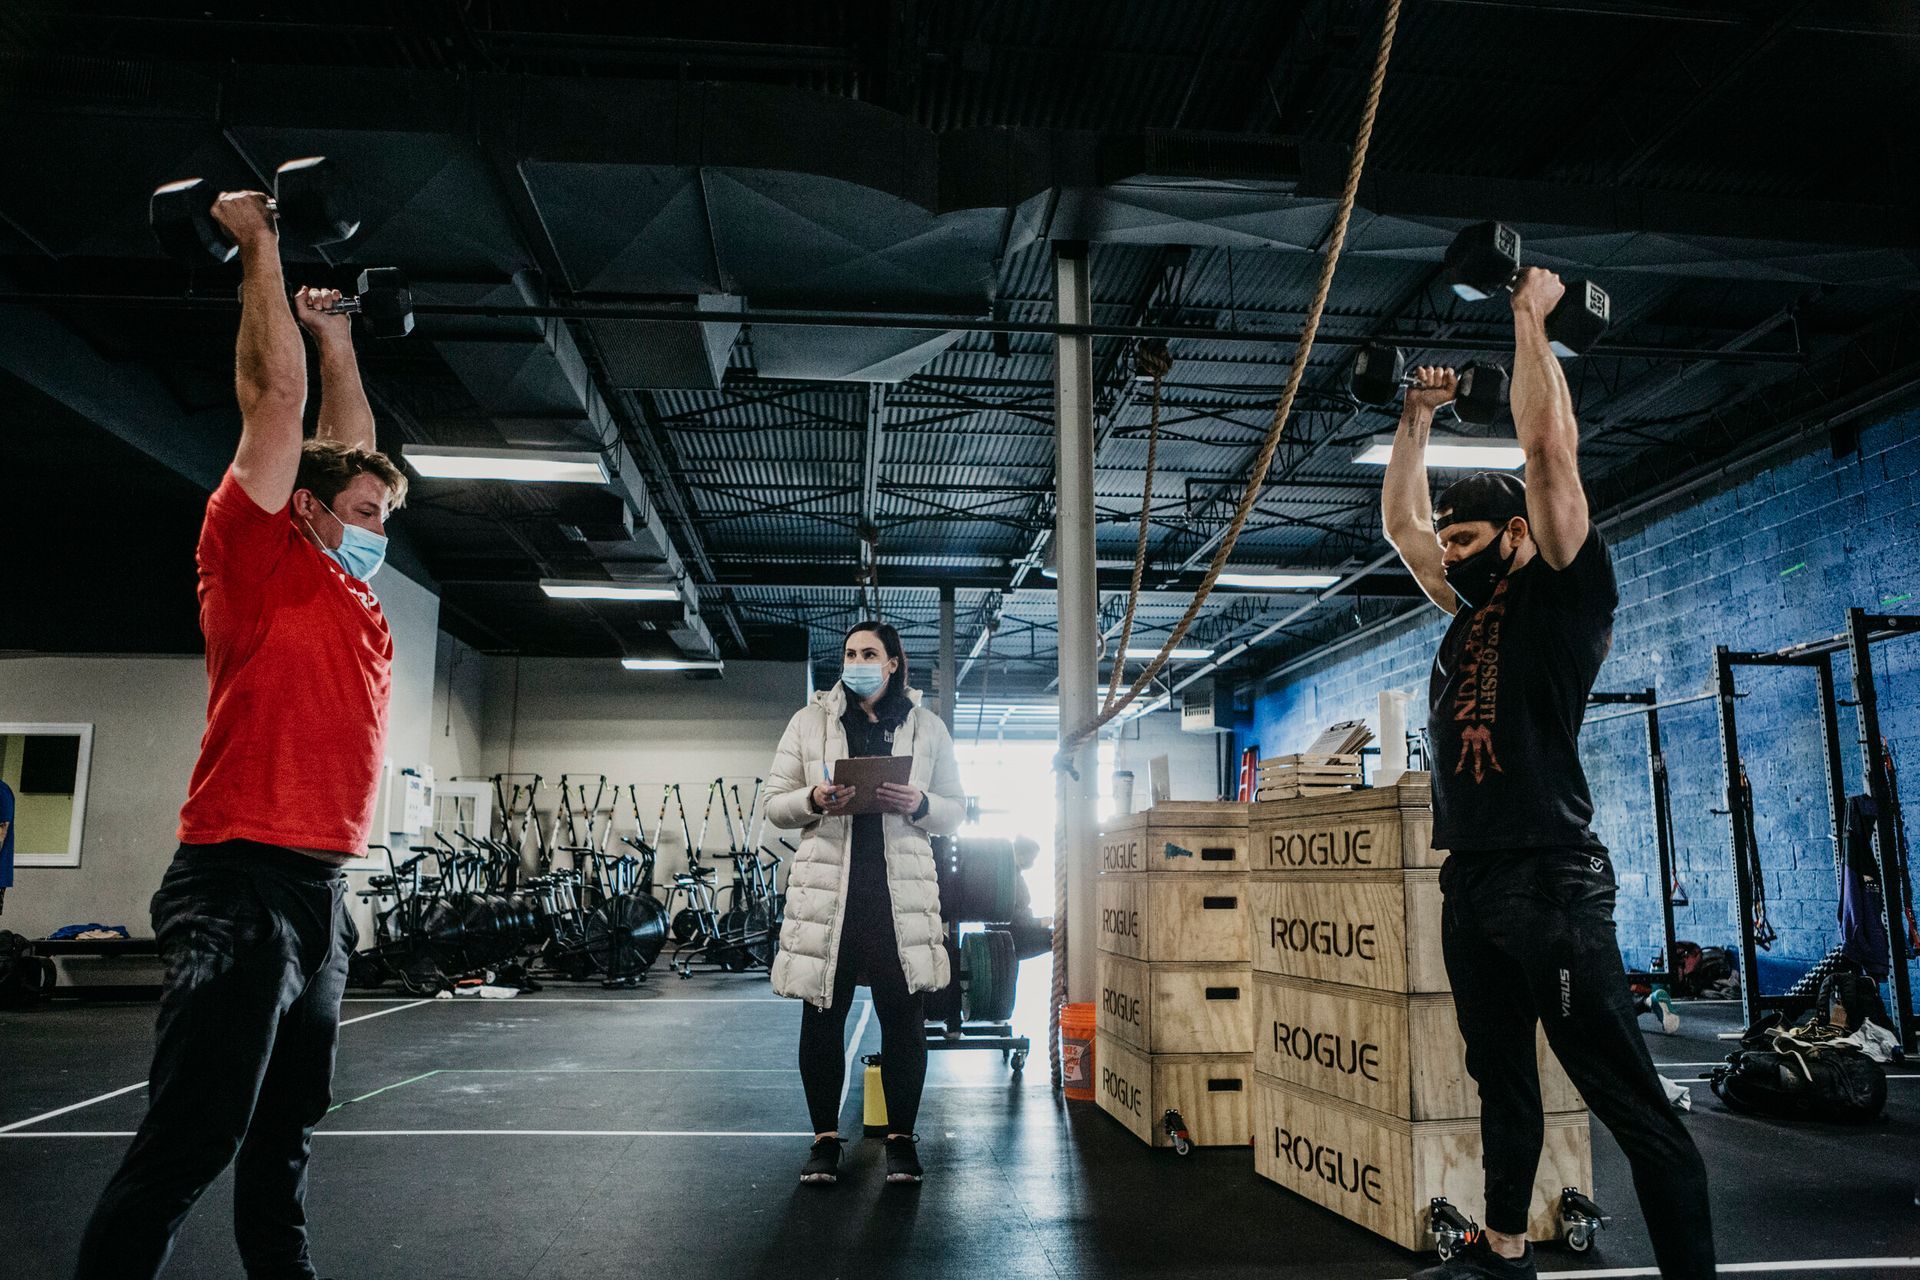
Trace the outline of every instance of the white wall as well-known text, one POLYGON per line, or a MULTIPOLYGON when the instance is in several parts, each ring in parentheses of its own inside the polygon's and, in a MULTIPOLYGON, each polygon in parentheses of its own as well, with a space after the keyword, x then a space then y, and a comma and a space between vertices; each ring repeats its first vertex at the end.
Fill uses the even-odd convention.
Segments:
POLYGON ((23 721, 93 723, 94 734, 79 868, 18 867, 0 926, 33 938, 69 923, 125 924, 135 936, 151 936, 147 904, 176 847, 176 823, 205 722, 206 676, 200 657, 113 658, 36 656, 0 660, 0 718, 23 721))
MULTIPOLYGON (((693 679, 681 673, 628 672, 612 659, 495 658, 486 662, 483 759, 476 772, 539 772, 546 780, 541 809, 550 816, 561 773, 606 774, 613 784, 639 783, 642 809, 650 829, 658 812, 661 783, 680 783, 696 840, 708 787, 716 776, 750 780, 766 774, 785 724, 807 699, 805 663, 729 662, 721 679, 693 679)), ((670 818, 660 871, 675 870, 684 847, 670 818)), ((717 811, 706 848, 711 852, 727 844, 717 811)), ((619 831, 631 829, 623 815, 619 831)))
POLYGON ((1178 711, 1168 710, 1147 715, 1127 724, 1113 747, 1115 763, 1101 783, 1104 792, 1109 786, 1112 771, 1130 770, 1135 774, 1133 805, 1135 812, 1151 804, 1149 762, 1154 755, 1168 755, 1171 799, 1185 801, 1206 801, 1220 798, 1218 755, 1222 733, 1188 733, 1181 729, 1178 711))
POLYGON ((490 658, 444 632, 438 635, 438 655, 435 663, 432 718, 429 735, 428 760, 439 782, 480 773, 484 748, 483 721, 487 671, 490 658))
MULTIPOLYGON (((0 926, 28 936, 40 936, 66 923, 125 924, 135 936, 151 936, 148 902, 177 846, 177 821, 205 722, 206 678, 203 657, 77 657, 37 656, 0 660, 0 720, 94 723, 95 727, 79 868, 18 868, 0 926)), ((435 595, 392 569, 374 581, 396 643, 388 752, 396 768, 429 762, 439 601, 435 595)), ((326 725, 312 726, 316 748, 325 750, 326 725)))

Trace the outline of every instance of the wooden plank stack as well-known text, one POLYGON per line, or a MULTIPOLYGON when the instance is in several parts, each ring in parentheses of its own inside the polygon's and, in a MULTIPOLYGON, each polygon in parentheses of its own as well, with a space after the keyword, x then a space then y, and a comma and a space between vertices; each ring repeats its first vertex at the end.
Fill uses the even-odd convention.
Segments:
MULTIPOLYGON (((1256 1172, 1412 1250, 1431 1247, 1426 1211, 1432 1197, 1443 1196, 1476 1220, 1484 1214, 1477 1090, 1467 1074, 1441 950, 1438 869, 1446 854, 1431 849, 1430 784, 1426 774, 1408 773, 1390 787, 1256 804, 1250 809, 1250 939, 1256 1019, 1253 1087, 1256 1172)), ((1540 1036, 1537 1048, 1547 1130, 1528 1230, 1532 1239, 1554 1238, 1556 1201, 1563 1186, 1592 1187, 1590 1139, 1583 1104, 1540 1036)))
POLYGON ((1162 1121, 1167 1110, 1178 1111, 1196 1145, 1242 1145, 1251 1131, 1251 1078, 1254 1020, 1249 948, 1247 804, 1234 802, 1167 802, 1118 820, 1102 832, 1099 849, 1099 999, 1096 1009, 1096 1096, 1100 1105, 1146 1143, 1171 1145, 1162 1121))
POLYGON ((1262 760, 1259 766, 1256 797, 1260 803, 1347 792, 1361 784, 1361 757, 1354 753, 1317 755, 1297 754, 1262 760))
POLYGON ((1303 753, 1282 756, 1260 761, 1256 797, 1259 802, 1281 801, 1339 793, 1358 787, 1362 780, 1360 751, 1373 737, 1365 721, 1346 721, 1329 726, 1303 753))

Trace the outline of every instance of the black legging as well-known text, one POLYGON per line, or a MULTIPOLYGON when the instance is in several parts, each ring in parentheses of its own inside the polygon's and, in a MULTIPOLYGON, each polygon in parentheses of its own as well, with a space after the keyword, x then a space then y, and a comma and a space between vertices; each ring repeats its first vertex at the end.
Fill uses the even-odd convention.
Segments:
POLYGON ((883 1081, 890 1133, 913 1133, 925 1078, 927 1058, 923 998, 910 990, 900 960, 885 880, 872 881, 862 877, 851 882, 842 931, 831 1007, 823 1010, 809 1003, 803 1011, 799 1051, 799 1064, 815 1134, 837 1132, 845 1065, 845 1025, 857 983, 868 984, 882 1031, 883 1081))
POLYGON ((1571 849, 1538 849, 1506 852, 1453 853, 1442 868, 1444 954, 1470 1074, 1479 1086, 1486 1194, 1485 1221, 1490 1230, 1524 1233, 1545 1130, 1535 1053, 1536 1026, 1543 1023, 1552 1049, 1595 1117, 1608 1127, 1627 1157, 1660 1274, 1668 1280, 1711 1280, 1716 1270, 1705 1166, 1683 1123, 1668 1101, 1638 1027, 1615 935, 1615 876, 1605 854, 1571 849))

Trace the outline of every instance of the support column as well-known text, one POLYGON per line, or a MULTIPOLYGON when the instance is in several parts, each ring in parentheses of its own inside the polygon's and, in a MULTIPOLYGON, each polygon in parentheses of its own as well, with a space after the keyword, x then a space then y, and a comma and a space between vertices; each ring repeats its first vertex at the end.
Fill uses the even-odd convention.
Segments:
POLYGON ((956 626, 956 592, 952 585, 940 587, 939 653, 937 678, 938 698, 938 714, 952 732, 957 707, 955 630, 956 626))
MULTIPOLYGON (((1091 338, 1062 336, 1055 339, 1056 470, 1055 549, 1059 575, 1057 580, 1059 707, 1063 735, 1095 715, 1097 623, 1097 589, 1094 526, 1094 398, 1091 338)), ((1079 777, 1064 777, 1059 818, 1065 838, 1067 903, 1055 905, 1068 922, 1068 1000, 1080 1003, 1096 999, 1097 739, 1090 739, 1079 746, 1070 763, 1079 777)), ((1092 324, 1086 244, 1061 241, 1054 246, 1054 286, 1057 322, 1075 325, 1092 324)))

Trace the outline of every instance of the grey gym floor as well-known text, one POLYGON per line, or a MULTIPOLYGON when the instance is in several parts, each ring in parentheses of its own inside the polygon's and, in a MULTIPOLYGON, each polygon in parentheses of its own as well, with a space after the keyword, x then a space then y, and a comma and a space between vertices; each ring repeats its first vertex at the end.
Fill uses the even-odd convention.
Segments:
MULTIPOLYGON (((1255 1177, 1249 1151, 1151 1152, 1088 1103, 1061 1108, 1048 1093, 1042 1040, 1024 1081, 1012 1079, 996 1053, 934 1053, 920 1127, 929 1180, 919 1189, 885 1186, 877 1143, 855 1145, 838 1188, 797 1186, 808 1126, 793 1061, 799 1009, 770 996, 763 977, 654 978, 634 994, 565 987, 501 1002, 353 998, 345 1008, 334 1111, 316 1138, 310 1208, 317 1264, 338 1279, 714 1276, 1110 1277, 1114 1276, 1400 1278, 1424 1262, 1255 1177)), ((1866 1129, 1781 1124, 1726 1114, 1699 1082, 1690 1126, 1710 1165, 1720 1256, 1749 1275, 1920 1277, 1920 1076, 1892 1080, 1886 1121, 1866 1129)), ((0 1278, 63 1277, 86 1215, 140 1116, 153 1006, 66 1004, 0 1015, 0 1278)), ((1543 1250, 1542 1274, 1655 1275, 1622 1156, 1596 1125, 1596 1198, 1617 1217, 1592 1255, 1543 1250)), ((169 1277, 240 1277, 230 1235, 230 1177, 222 1177, 186 1223, 169 1277)), ((1735 1027, 1737 1006, 1683 1005, 1683 1034, 1648 1038, 1672 1078, 1697 1081, 1726 1050, 1713 1033, 1735 1027)), ((1021 1015, 1036 1031, 1044 1025, 1045 960, 1026 967, 1021 1015)), ((855 1013, 853 1055, 878 1050, 878 1024, 855 1013)), ((862 1091, 855 1077, 843 1113, 843 1132, 858 1132, 862 1091)))

